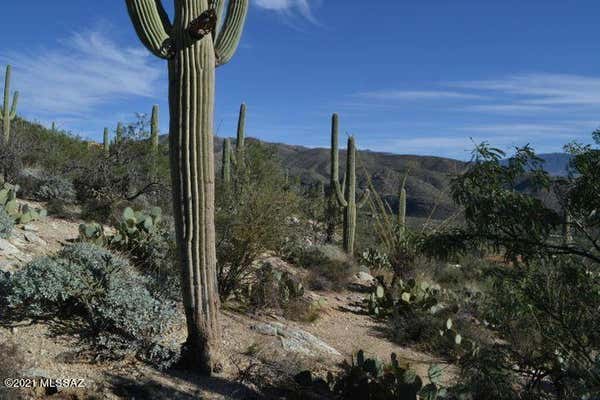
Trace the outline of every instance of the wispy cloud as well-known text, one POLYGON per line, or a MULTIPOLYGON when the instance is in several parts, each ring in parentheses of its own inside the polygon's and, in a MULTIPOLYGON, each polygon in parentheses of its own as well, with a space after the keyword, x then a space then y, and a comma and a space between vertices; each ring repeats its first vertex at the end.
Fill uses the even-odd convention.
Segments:
POLYGON ((74 33, 69 38, 60 41, 52 48, 46 48, 0 53, 0 63, 9 63, 13 65, 14 87, 21 91, 23 101, 20 110, 33 113, 37 118, 85 118, 91 111, 116 100, 126 100, 137 96, 150 97, 156 94, 157 83, 162 75, 162 67, 156 64, 144 49, 124 47, 113 41, 100 31, 91 31, 84 33, 74 33))
POLYGON ((268 10, 279 12, 287 15, 291 15, 295 12, 297 12, 304 17, 312 22, 317 22, 313 14, 310 0, 255 0, 256 6, 268 10))
POLYGON ((563 74, 536 73, 516 75, 497 80, 485 80, 461 82, 450 85, 459 88, 496 92, 518 97, 516 104, 547 105, 576 105, 581 106, 600 105, 600 78, 587 76, 563 74))
POLYGON ((455 91, 433 90, 380 90, 376 91, 372 91, 359 93, 355 96, 367 99, 380 100, 407 100, 411 101, 418 100, 440 100, 463 99, 480 99, 485 97, 479 95, 455 91))

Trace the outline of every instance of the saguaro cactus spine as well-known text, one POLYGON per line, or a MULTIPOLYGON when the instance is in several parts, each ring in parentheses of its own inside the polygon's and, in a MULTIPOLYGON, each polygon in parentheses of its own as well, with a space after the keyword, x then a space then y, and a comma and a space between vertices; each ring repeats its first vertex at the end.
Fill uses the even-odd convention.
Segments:
POLYGON ((108 128, 104 128, 103 139, 103 149, 105 154, 108 155, 110 152, 110 143, 109 130, 108 128))
POLYGON ((348 137, 345 182, 345 191, 339 181, 339 166, 338 139, 339 119, 337 114, 333 114, 332 119, 331 146, 331 185, 339 205, 344 210, 343 233, 343 247, 345 252, 352 255, 354 251, 357 212, 357 208, 361 208, 365 204, 369 194, 368 189, 363 193, 363 197, 358 201, 356 199, 356 153, 355 140, 353 136, 348 137))
POLYGON ((15 90, 13 97, 12 106, 9 108, 10 92, 11 66, 7 64, 5 77, 4 96, 2 113, 0 115, 0 119, 3 123, 3 140, 5 144, 9 142, 10 136, 10 132, 11 122, 16 116, 16 112, 19 96, 19 92, 15 90))
POLYGON ((188 337, 183 349, 183 361, 209 374, 219 367, 219 343, 221 339, 219 323, 219 302, 216 275, 216 260, 214 214, 214 178, 213 125, 215 81, 215 68, 228 62, 236 51, 242 32, 248 9, 248 0, 229 0, 223 24, 220 20, 225 0, 174 0, 175 16, 172 24, 160 0, 126 0, 130 17, 142 43, 157 57, 168 60, 170 119, 169 143, 174 202, 174 215, 182 279, 182 287, 188 332, 188 337))
POLYGON ((158 152, 159 138, 159 105, 154 105, 152 110, 151 123, 151 147, 153 152, 156 153, 158 152))

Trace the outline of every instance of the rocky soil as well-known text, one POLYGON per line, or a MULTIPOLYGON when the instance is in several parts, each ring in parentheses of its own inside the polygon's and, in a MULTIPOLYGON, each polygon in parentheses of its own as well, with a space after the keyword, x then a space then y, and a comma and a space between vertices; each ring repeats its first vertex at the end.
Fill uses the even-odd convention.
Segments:
MULTIPOLYGON (((333 369, 359 349, 363 349, 369 354, 386 360, 393 351, 420 374, 425 375, 430 364, 442 361, 422 353, 396 345, 388 339, 382 326, 364 313, 360 303, 365 295, 358 290, 349 290, 341 293, 309 292, 307 296, 321 304, 320 317, 313 322, 304 323, 289 321, 278 315, 265 312, 253 316, 225 309, 222 318, 223 329, 222 342, 226 363, 224 373, 212 378, 204 378, 180 371, 160 372, 132 357, 114 361, 97 359, 85 352, 78 342, 77 335, 56 334, 51 323, 22 323, 16 326, 0 326, 0 345, 14 343, 24 357, 22 374, 29 377, 82 379, 84 387, 57 390, 40 388, 7 393, 28 398, 79 399, 242 399, 261 398, 254 383, 293 375, 304 369, 324 371, 333 369)), ((35 257, 54 252, 78 235, 78 222, 49 217, 44 220, 17 227, 9 240, 0 239, 0 270, 11 271, 35 257)), ((185 340, 185 321, 181 316, 178 326, 163 340, 177 345, 185 340)), ((369 286, 371 278, 367 273, 360 273, 356 278, 356 289, 369 286)), ((267 259, 278 268, 295 269, 276 258, 267 259)))

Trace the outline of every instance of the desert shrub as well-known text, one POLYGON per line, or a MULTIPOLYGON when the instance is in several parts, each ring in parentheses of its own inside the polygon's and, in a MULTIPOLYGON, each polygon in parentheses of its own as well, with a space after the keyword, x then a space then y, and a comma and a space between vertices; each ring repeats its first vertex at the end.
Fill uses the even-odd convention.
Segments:
POLYGON ((219 181, 217 193, 216 214, 217 269, 220 296, 224 300, 228 298, 255 274, 253 264, 258 257, 267 251, 277 251, 283 244, 290 228, 292 216, 297 207, 297 196, 293 192, 285 190, 285 182, 281 166, 272 148, 255 142, 245 144, 244 158, 237 161, 232 181, 229 185, 219 181))
POLYGON ((10 237, 10 235, 14 226, 14 219, 10 216, 8 214, 3 207, 0 207, 0 238, 6 239, 10 237))
POLYGON ((38 187, 33 196, 33 198, 39 201, 59 201, 66 204, 72 203, 76 197, 76 193, 72 182, 67 178, 61 176, 51 175, 43 177, 40 181, 38 187))
POLYGON ((320 245, 316 246, 310 246, 305 249, 300 256, 298 264, 309 270, 308 285, 315 290, 339 290, 344 289, 354 275, 358 272, 358 268, 353 259, 336 246, 330 245, 320 245))
POLYGON ((247 299, 250 305, 254 308, 276 308, 283 309, 302 297, 304 293, 304 287, 298 278, 287 272, 274 269, 271 264, 265 262, 259 266, 245 287, 246 294, 238 297, 243 299, 247 299))
POLYGON ((85 219, 103 222, 116 222, 112 218, 118 215, 117 211, 145 196, 150 196, 161 206, 165 198, 170 198, 170 191, 167 149, 161 145, 157 154, 152 153, 149 140, 148 121, 147 116, 141 115, 137 121, 125 127, 124 137, 121 142, 111 144, 109 155, 105 154, 101 146, 90 149, 91 156, 78 164, 72 173, 78 200, 83 204, 82 215, 85 219))
POLYGON ((11 275, 5 275, 0 283, 0 292, 2 301, 8 310, 15 316, 49 319, 66 319, 72 321, 80 321, 84 330, 84 335, 95 347, 114 353, 130 350, 138 351, 148 348, 168 327, 174 316, 174 306, 169 302, 157 299, 147 290, 148 281, 133 269, 126 260, 104 249, 88 243, 77 243, 66 247, 54 256, 38 258, 29 263, 21 270, 11 275))

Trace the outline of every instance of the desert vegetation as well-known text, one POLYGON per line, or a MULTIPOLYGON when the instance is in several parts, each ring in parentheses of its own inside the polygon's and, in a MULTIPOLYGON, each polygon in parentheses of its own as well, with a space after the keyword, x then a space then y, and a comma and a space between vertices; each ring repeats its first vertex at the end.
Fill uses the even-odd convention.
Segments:
POLYGON ((411 214, 411 203, 424 203, 410 190, 421 167, 413 162, 394 167, 390 185, 371 166, 392 156, 358 150, 361 136, 348 136, 345 152, 339 150, 339 116, 333 113, 326 162, 329 176, 323 176, 286 155, 286 147, 246 137, 246 118, 252 118, 252 104, 240 106, 236 139, 214 137, 215 68, 230 61, 238 46, 248 10, 248 0, 217 1, 213 8, 200 1, 175 1, 176 13, 172 23, 158 0, 127 0, 127 7, 136 33, 150 52, 169 64, 170 122, 168 137, 160 137, 157 105, 128 124, 116 121, 116 130, 104 129, 101 144, 19 117, 17 91, 10 102, 11 67, 6 68, 0 152, 0 350, 7 360, 0 368, 0 378, 40 377, 40 371, 28 365, 51 357, 31 351, 19 338, 63 341, 62 372, 80 363, 95 371, 93 388, 55 393, 0 387, 0 397, 27 398, 61 395, 73 398, 190 398, 218 382, 232 398, 466 400, 597 399, 600 391, 600 131, 592 132, 592 144, 567 143, 564 150, 571 156, 568 176, 551 176, 531 146, 519 147, 510 155, 484 142, 476 145, 469 163, 450 163, 444 176, 449 202, 441 216, 434 200, 426 218, 411 214), (156 376, 156 383, 134 385, 129 381, 156 376), (183 385, 187 394, 172 386, 183 385))

